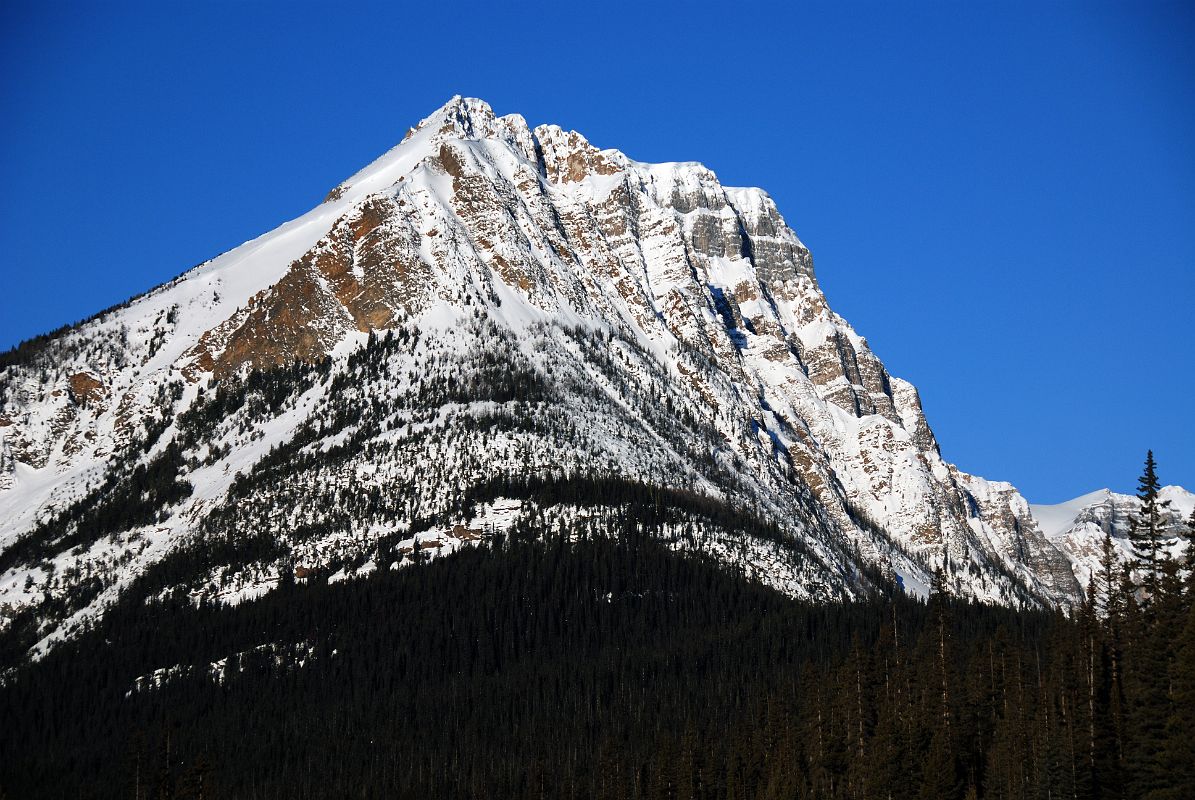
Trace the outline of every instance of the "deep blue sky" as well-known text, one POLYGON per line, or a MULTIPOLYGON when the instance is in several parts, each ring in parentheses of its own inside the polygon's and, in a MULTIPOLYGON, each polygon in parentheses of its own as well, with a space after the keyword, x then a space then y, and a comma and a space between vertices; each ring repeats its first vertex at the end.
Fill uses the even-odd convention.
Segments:
POLYGON ((7 0, 0 16, 0 348, 121 300, 309 209, 334 185, 398 141, 407 128, 456 93, 483 97, 500 113, 521 112, 532 124, 555 122, 641 160, 701 160, 727 184, 764 186, 811 250, 829 300, 870 342, 894 373, 917 383, 947 459, 983 476, 1015 482, 1032 501, 1052 502, 1105 486, 1130 491, 1147 447, 1156 450, 1164 482, 1195 486, 1195 263, 1195 16, 1189 3, 929 3, 678 5, 444 3, 330 4, 60 4, 7 0))

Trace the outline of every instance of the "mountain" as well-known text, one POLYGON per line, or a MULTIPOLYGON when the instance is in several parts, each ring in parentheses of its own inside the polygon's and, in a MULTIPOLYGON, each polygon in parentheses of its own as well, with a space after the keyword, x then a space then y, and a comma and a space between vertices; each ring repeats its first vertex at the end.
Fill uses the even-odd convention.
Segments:
MULTIPOLYGON (((1105 535, 1109 535, 1121 562, 1131 562, 1136 558, 1129 537, 1132 521, 1141 506, 1135 495, 1120 494, 1103 489, 1054 505, 1031 505, 1032 514, 1047 539, 1071 561, 1076 576, 1085 587, 1093 572, 1098 571, 1101 548, 1105 535)), ((1166 552, 1178 559, 1185 551, 1188 522, 1195 507, 1195 495, 1179 486, 1164 486, 1159 492, 1159 499, 1166 505, 1161 514, 1163 535, 1167 538, 1166 552)))
POLYGON ((1017 606, 1071 606, 1082 594, 1072 564, 1088 564, 1082 532, 1043 524, 1014 486, 969 475, 943 460, 914 386, 890 374, 862 336, 830 309, 815 277, 812 258, 765 191, 726 187, 700 163, 645 164, 549 124, 531 129, 519 115, 497 116, 483 101, 457 97, 412 128, 399 145, 336 187, 310 212, 83 323, 24 344, 0 358, 0 592, 5 658, 40 652, 83 628, 120 597, 239 603, 293 580, 342 580, 444 554, 523 525, 597 533, 612 529, 630 507, 655 510, 642 522, 676 549, 702 551, 793 597, 820 600, 860 597, 886 575, 923 597, 937 568, 958 596, 1017 606))

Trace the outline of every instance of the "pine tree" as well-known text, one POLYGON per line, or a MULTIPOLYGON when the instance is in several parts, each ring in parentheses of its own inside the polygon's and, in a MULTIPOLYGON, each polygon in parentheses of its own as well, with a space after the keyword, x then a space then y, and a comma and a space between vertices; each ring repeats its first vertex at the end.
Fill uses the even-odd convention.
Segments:
POLYGON ((1157 467, 1152 450, 1148 450, 1143 473, 1139 479, 1137 497, 1142 507, 1132 520, 1129 535, 1135 553, 1146 569, 1146 576, 1147 602, 1156 593, 1158 578, 1158 555, 1162 540, 1161 517, 1169 502, 1159 499, 1160 483, 1157 476, 1157 467))
MULTIPOLYGON (((1104 618, 1111 622, 1118 612, 1117 577, 1118 561, 1114 545, 1110 533, 1105 532, 1101 545, 1099 580, 1099 592, 1102 596, 1102 610, 1104 618)), ((1096 603, 1098 609, 1099 603, 1096 603)))
POLYGON ((934 612, 936 624, 936 656, 935 660, 940 683, 941 699, 941 723, 947 735, 947 746, 949 746, 950 725, 951 721, 950 708, 950 685, 947 652, 948 646, 948 606, 949 598, 945 576, 942 568, 938 567, 935 571, 932 582, 929 603, 934 612))
POLYGON ((1189 518, 1188 517, 1186 534, 1187 544, 1185 556, 1185 566, 1190 571, 1188 577, 1188 592, 1195 592, 1195 509, 1194 507, 1189 518))
POLYGON ((944 728, 938 728, 932 736, 924 762, 920 796, 921 800, 947 800, 960 797, 964 788, 959 772, 957 761, 951 750, 949 732, 944 728))

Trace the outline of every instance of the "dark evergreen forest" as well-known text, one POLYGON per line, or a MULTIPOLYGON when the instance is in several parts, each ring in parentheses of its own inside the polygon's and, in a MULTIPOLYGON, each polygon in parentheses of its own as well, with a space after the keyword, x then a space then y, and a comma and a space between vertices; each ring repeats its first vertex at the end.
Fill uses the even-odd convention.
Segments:
POLYGON ((525 530, 427 563, 341 583, 297 582, 235 607, 125 600, 91 631, 10 675, 0 689, 0 795, 9 798, 306 798, 1195 798, 1195 587, 1163 567, 1156 592, 1143 606, 1112 564, 1093 589, 1094 601, 1069 617, 1047 612, 1020 612, 951 599, 940 591, 922 603, 889 586, 856 603, 810 605, 784 597, 700 556, 678 554, 630 515, 611 535, 571 537, 562 531, 525 530), (143 677, 173 666, 160 681, 143 677))

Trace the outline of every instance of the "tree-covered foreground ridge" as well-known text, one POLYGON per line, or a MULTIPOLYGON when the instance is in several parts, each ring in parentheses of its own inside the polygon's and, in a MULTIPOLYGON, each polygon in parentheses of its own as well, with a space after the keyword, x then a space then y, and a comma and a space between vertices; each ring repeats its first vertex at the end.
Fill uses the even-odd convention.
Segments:
POLYGON ((807 250, 762 189, 728 187, 697 162, 647 164, 563 130, 456 97, 409 130, 399 145, 333 189, 312 211, 120 305, 0 353, 0 789, 10 797, 1073 797, 1189 797, 1190 524, 1195 494, 1161 482, 1151 453, 1135 496, 1100 490, 1058 505, 1032 505, 1010 484, 970 475, 944 460, 915 386, 890 373, 865 339, 827 304, 807 250))
MULTIPOLYGON (((830 604, 795 600, 744 576, 717 559, 675 546, 691 534, 687 509, 623 486, 590 487, 595 501, 620 504, 620 516, 545 527, 530 519, 480 546, 350 581, 304 580, 235 606, 173 598, 152 604, 122 602, 98 626, 10 676, 0 693, 0 783, 10 797, 214 798, 218 797, 773 798, 1189 798, 1195 791, 1195 578, 1174 559, 1121 561, 1110 542, 1086 600, 1070 612, 1007 609, 952 597, 940 576, 923 602, 878 575, 868 596, 830 604)), ((1137 526, 1149 525, 1151 480, 1145 477, 1137 526)))

